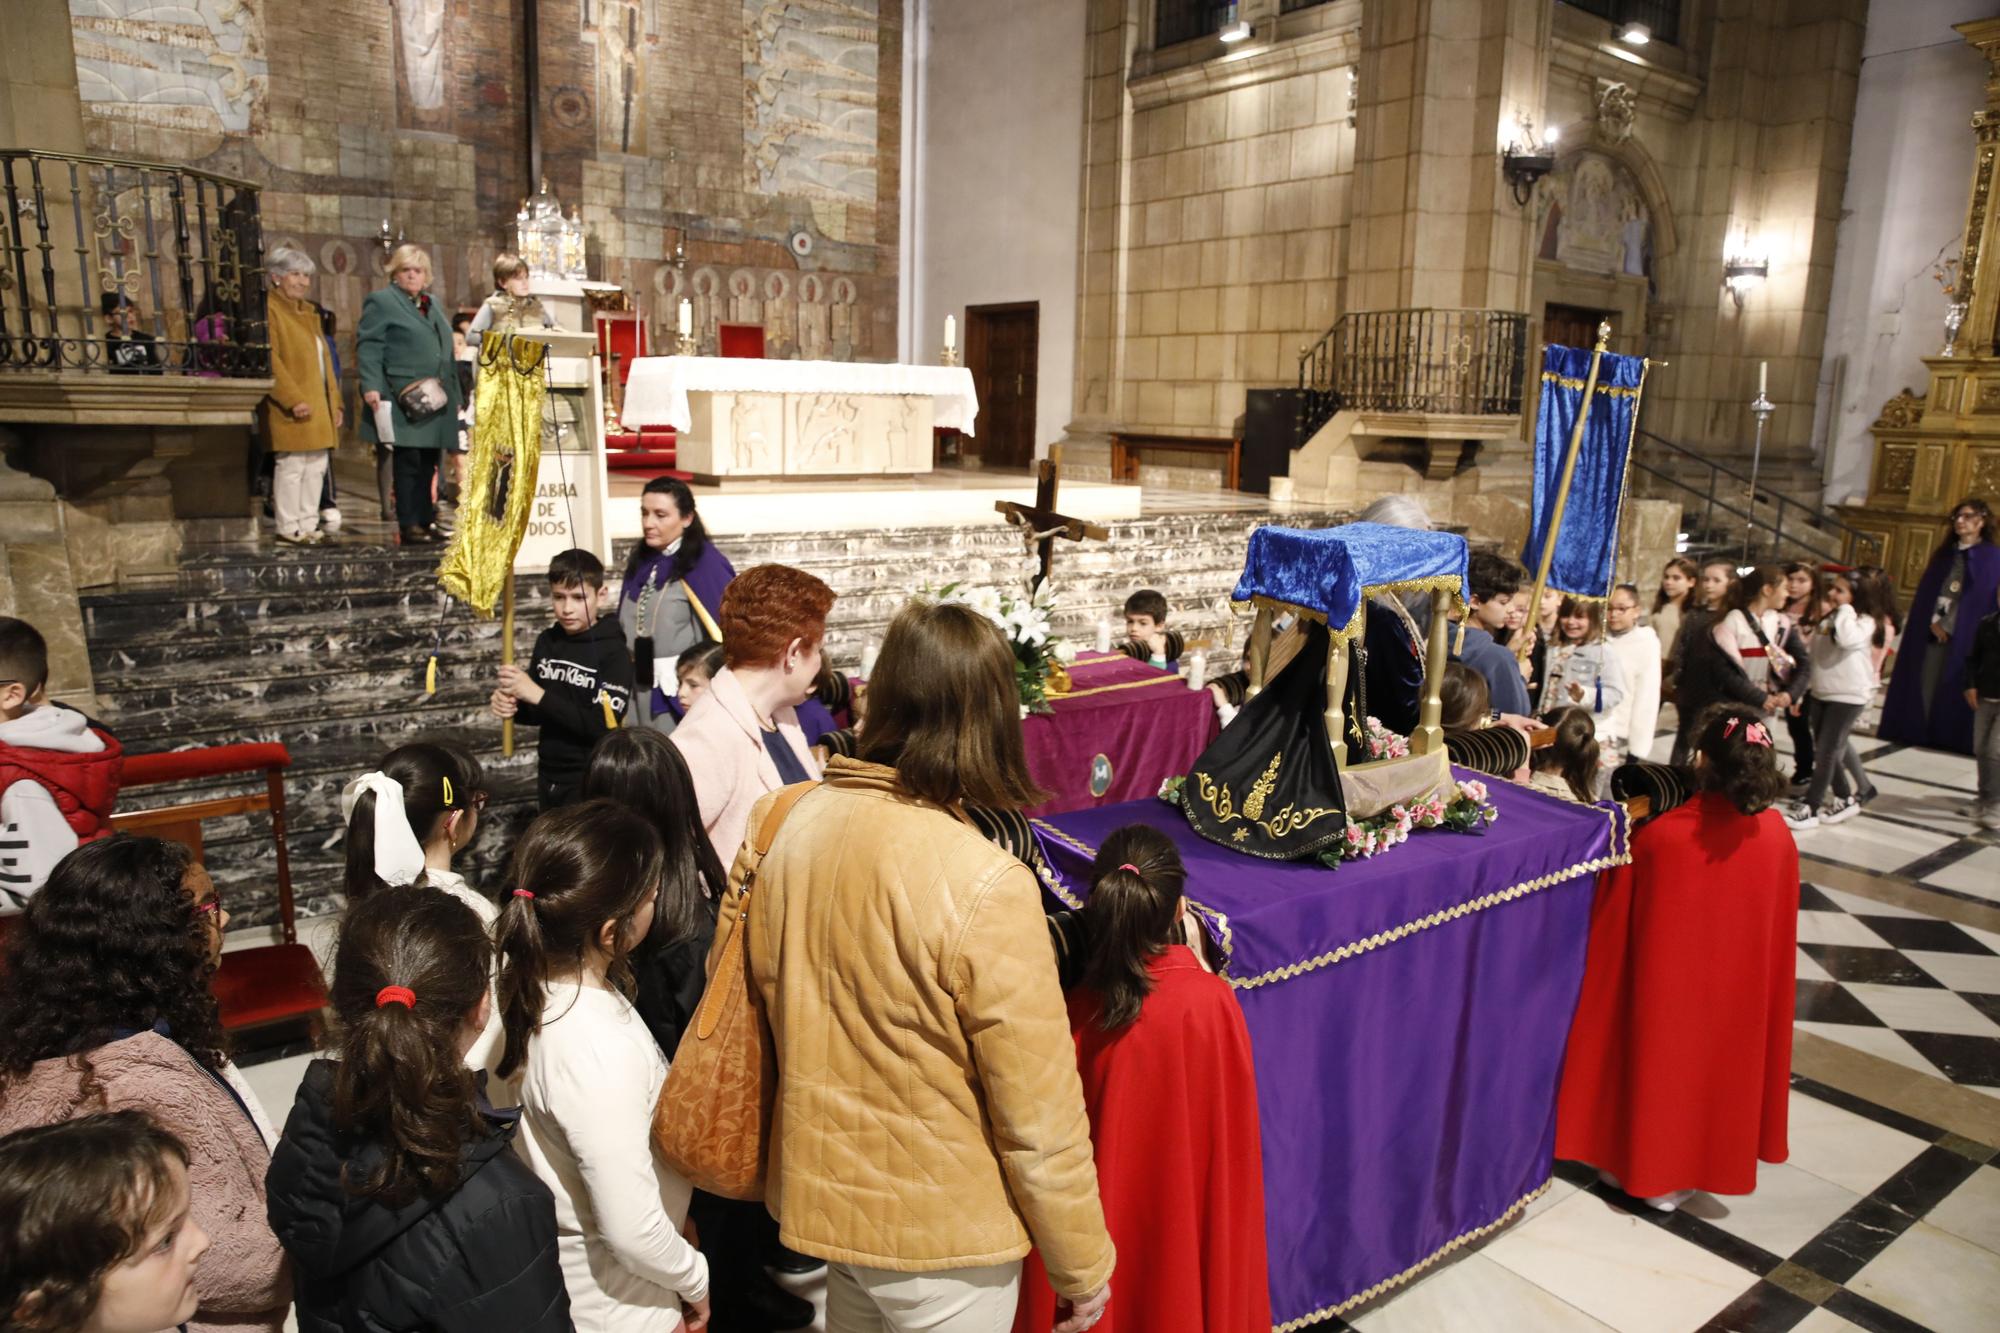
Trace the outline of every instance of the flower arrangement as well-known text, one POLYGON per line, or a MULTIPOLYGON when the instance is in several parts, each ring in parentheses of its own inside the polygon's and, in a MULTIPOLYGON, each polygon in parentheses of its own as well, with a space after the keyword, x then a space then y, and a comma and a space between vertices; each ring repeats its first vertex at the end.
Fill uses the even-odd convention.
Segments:
POLYGON ((1498 810, 1489 802, 1486 784, 1476 781, 1457 781, 1451 798, 1437 793, 1423 801, 1393 806, 1387 812, 1368 819, 1350 820, 1342 839, 1318 854, 1321 863, 1333 869, 1343 861, 1371 857, 1407 840, 1413 831, 1440 828, 1462 833, 1479 831, 1498 818, 1498 810))
POLYGON ((1365 739, 1369 761, 1406 758, 1410 752, 1407 738, 1386 728, 1376 717, 1368 716, 1365 720, 1365 739))
POLYGON ((1033 712, 1051 712, 1048 702, 1052 680, 1077 656, 1074 646, 1053 634, 1051 618, 1057 599, 1047 582, 1035 587, 1032 583, 1015 591, 950 583, 930 594, 939 602, 963 604, 977 611, 1000 629, 1015 656, 1015 679, 1023 718, 1033 712))

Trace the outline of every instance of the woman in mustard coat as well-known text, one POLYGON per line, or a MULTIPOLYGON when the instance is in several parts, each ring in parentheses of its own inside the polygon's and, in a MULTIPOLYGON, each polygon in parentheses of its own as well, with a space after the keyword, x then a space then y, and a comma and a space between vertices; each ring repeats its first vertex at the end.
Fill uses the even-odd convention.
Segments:
POLYGON ((392 443, 396 516, 404 544, 424 544, 441 540, 433 491, 440 453, 455 441, 461 396, 454 360, 452 334, 447 313, 428 290, 434 276, 429 255, 416 245, 402 245, 393 252, 388 265, 391 286, 370 294, 364 303, 357 334, 360 387, 367 409, 361 426, 364 440, 392 443), (413 421, 407 411, 413 386, 429 394, 439 410, 413 421), (392 440, 382 441, 377 418, 386 404, 392 440))
POLYGON ((339 384, 322 330, 318 309, 308 297, 317 265, 308 255, 282 245, 271 252, 266 265, 269 280, 268 319, 273 387, 262 403, 262 428, 275 458, 272 497, 279 541, 296 545, 316 545, 327 538, 320 528, 322 486, 344 419, 339 384))

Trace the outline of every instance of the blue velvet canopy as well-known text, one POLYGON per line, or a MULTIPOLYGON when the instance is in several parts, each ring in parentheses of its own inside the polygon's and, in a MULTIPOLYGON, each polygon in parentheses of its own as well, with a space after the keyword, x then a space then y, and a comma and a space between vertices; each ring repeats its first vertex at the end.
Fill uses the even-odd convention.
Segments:
POLYGON ((1235 601, 1249 601, 1323 620, 1333 637, 1346 638, 1362 632, 1366 598, 1377 593, 1446 590, 1463 602, 1469 552, 1464 537, 1455 533, 1419 531, 1372 523, 1353 523, 1333 528, 1305 530, 1266 526, 1251 533, 1244 571, 1233 594, 1235 601))

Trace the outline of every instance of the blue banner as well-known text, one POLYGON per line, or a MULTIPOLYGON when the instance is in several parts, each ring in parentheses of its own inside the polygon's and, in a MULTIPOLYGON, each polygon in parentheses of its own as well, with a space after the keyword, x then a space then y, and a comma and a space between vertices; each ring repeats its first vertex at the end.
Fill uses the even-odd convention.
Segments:
MULTIPOLYGON (((1601 359, 1597 381, 1550 567, 1548 586, 1569 594, 1593 598, 1608 598, 1612 580, 1628 464, 1646 368, 1645 358, 1605 353, 1601 359)), ((1550 344, 1545 350, 1535 445, 1530 533, 1521 557, 1531 579, 1538 570, 1572 434, 1578 418, 1593 352, 1550 344)))

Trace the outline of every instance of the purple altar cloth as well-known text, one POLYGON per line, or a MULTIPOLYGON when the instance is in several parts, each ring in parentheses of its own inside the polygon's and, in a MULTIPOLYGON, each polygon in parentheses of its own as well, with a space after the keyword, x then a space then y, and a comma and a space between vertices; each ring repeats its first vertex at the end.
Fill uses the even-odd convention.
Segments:
POLYGON ((1510 1218, 1545 1187, 1551 1172, 1558 1075, 1582 976, 1590 910, 1598 872, 1629 856, 1625 815, 1609 806, 1575 806, 1503 781, 1486 780, 1500 818, 1482 834, 1421 833, 1384 856, 1328 870, 1311 863, 1275 863, 1232 853, 1195 835, 1178 809, 1156 800, 1068 814, 1034 824, 1044 858, 1062 884, 1044 888, 1073 904, 1087 893, 1090 856, 1110 831, 1133 822, 1155 826, 1173 838, 1189 871, 1188 892, 1223 945, 1252 1040, 1262 1128, 1273 1319, 1280 1329, 1322 1319, 1407 1279, 1431 1259, 1510 1218))
POLYGON ((1022 726, 1030 775, 1052 798, 1029 813, 1043 816, 1155 796, 1164 779, 1185 773, 1216 734, 1215 708, 1207 690, 1189 690, 1179 676, 1120 654, 1085 653, 1070 668, 1073 692, 1051 698, 1052 715, 1031 715, 1022 726), (1108 768, 1108 784, 1099 795, 1092 790, 1100 756, 1108 768))

